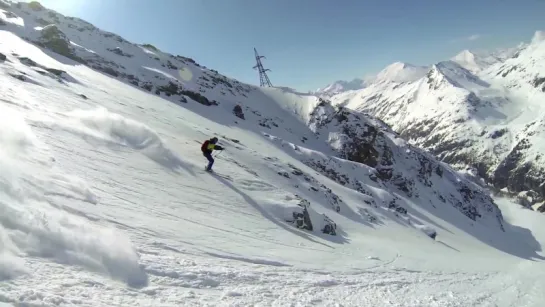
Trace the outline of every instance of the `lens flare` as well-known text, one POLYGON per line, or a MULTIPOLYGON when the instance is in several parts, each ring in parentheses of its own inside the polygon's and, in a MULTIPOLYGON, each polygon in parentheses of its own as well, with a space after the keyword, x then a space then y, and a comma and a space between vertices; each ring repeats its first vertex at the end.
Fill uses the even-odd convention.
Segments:
POLYGON ((183 81, 188 81, 192 80, 193 76, 193 75, 190 69, 186 67, 184 67, 179 70, 179 74, 183 81))

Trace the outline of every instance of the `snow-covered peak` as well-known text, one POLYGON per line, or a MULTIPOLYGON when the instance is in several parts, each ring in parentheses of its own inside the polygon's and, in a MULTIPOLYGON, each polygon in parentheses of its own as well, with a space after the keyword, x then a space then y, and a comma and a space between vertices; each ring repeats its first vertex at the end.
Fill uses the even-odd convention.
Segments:
POLYGON ((466 49, 462 51, 454 57, 453 56, 452 60, 473 61, 475 60, 475 56, 472 52, 467 49, 466 49))
POLYGON ((366 81, 360 78, 356 78, 351 81, 338 80, 322 88, 317 89, 314 93, 320 95, 326 96, 330 96, 347 91, 358 90, 366 87, 366 81))
POLYGON ((429 67, 419 66, 401 62, 396 62, 389 65, 377 74, 375 75, 370 75, 364 78, 356 78, 351 81, 337 81, 323 88, 317 90, 315 94, 322 96, 331 97, 338 94, 353 91, 363 90, 373 84, 403 83, 416 81, 424 77, 429 69, 429 67))
POLYGON ((481 61, 470 51, 466 49, 461 52, 455 56, 451 59, 452 61, 457 63, 469 70, 473 72, 478 72, 482 70, 487 64, 481 61))
POLYGON ((545 32, 541 31, 536 31, 530 44, 520 46, 517 53, 503 62, 493 66, 482 74, 495 80, 512 89, 522 89, 523 95, 534 100, 532 93, 534 88, 545 93, 545 87, 542 80, 545 80, 545 32), (530 85, 532 88, 525 88, 525 85, 530 85))
POLYGON ((396 62, 391 64, 378 73, 374 80, 372 80, 376 83, 385 82, 395 82, 399 83, 408 82, 412 82, 420 79, 425 76, 429 69, 428 67, 422 66, 416 66, 411 64, 400 62, 396 62))
POLYGON ((385 121, 404 137, 434 153, 443 161, 454 164, 462 168, 469 166, 476 169, 479 176, 500 189, 507 187, 513 192, 532 191, 540 195, 537 199, 545 200, 545 194, 540 187, 545 179, 541 154, 544 150, 541 131, 545 131, 545 121, 538 119, 545 110, 543 103, 545 96, 545 43, 543 32, 537 31, 530 44, 522 43, 512 48, 505 48, 492 51, 463 51, 449 61, 444 61, 434 64, 424 79, 408 84, 374 84, 365 89, 356 92, 332 97, 333 103, 374 115, 385 121))
POLYGON ((511 56, 513 52, 513 49, 499 49, 492 52, 480 51, 482 52, 473 52, 466 49, 461 52, 452 58, 451 57, 451 61, 455 62, 463 67, 473 73, 478 73, 483 70, 494 64, 502 61, 511 56))

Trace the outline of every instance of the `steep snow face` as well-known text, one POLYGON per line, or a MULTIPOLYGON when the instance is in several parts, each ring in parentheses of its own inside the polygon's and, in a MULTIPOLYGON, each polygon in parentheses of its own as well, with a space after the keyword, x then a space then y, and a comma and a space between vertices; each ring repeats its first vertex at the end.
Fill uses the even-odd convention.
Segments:
MULTIPOLYGON (((388 303, 403 306, 432 305, 465 306, 486 303, 512 307, 543 301, 542 237, 514 222, 505 222, 496 204, 483 190, 430 155, 406 143, 380 120, 353 110, 336 108, 322 98, 285 88, 259 88, 237 82, 186 60, 174 63, 171 56, 147 46, 135 46, 115 35, 93 29, 82 20, 65 18, 34 3, 2 7, 21 16, 25 26, 11 24, 0 30, 0 239, 0 302, 37 306, 103 306, 316 305, 375 306, 388 303), (215 157, 214 174, 203 171, 206 161, 200 151, 201 142, 214 135, 226 149, 215 157), (56 26, 32 27, 38 15, 60 20, 56 26), (105 72, 105 67, 117 70, 118 75, 105 72), (161 55, 160 60, 149 60, 148 55, 161 55), (123 49, 109 48, 122 43, 123 49), (79 34, 89 38, 77 40, 79 34)), ((433 75, 444 93, 467 93, 455 84, 474 83, 474 87, 489 90, 477 80, 438 64, 433 75)), ((427 89, 427 82, 403 83, 399 90, 427 89)), ((396 83, 383 83, 384 88, 394 88, 396 83)))
MULTIPOLYGON (((535 114, 542 114, 542 105, 545 89, 544 75, 545 67, 545 47, 537 32, 531 44, 519 46, 508 51, 498 52, 498 59, 505 59, 482 70, 480 65, 476 75, 466 63, 460 63, 461 58, 476 60, 476 56, 465 51, 457 60, 440 62, 432 66, 425 77, 413 82, 375 83, 360 91, 340 94, 332 97, 333 104, 372 114, 380 118, 412 143, 424 147, 444 161, 461 168, 468 166, 475 168, 479 176, 484 177, 499 188, 507 187, 514 192, 530 190, 545 195, 541 187, 544 178, 540 169, 541 150, 541 117, 536 118, 535 114), (515 54, 508 57, 515 50, 515 54)), ((541 198, 534 198, 538 203, 541 198)))
MULTIPOLYGON (((545 145, 543 141, 545 126, 543 115, 544 110, 543 101, 545 97, 545 42, 542 31, 538 31, 534 36, 531 43, 514 57, 491 67, 483 73, 483 77, 506 88, 513 101, 513 112, 510 116, 510 123, 509 127, 512 132, 513 137, 510 144, 508 153, 494 172, 494 177, 500 188, 506 187, 513 191, 520 191, 531 190, 545 196, 542 184, 545 179, 542 156, 545 145)), ((537 198, 535 202, 541 202, 543 198, 537 198)))
MULTIPOLYGON (((468 182, 460 182, 458 175, 453 170, 438 162, 431 155, 411 146, 400 139, 398 135, 383 123, 364 115, 342 108, 336 110, 329 104, 322 102, 313 112, 312 117, 311 128, 327 142, 340 153, 341 157, 348 160, 363 163, 372 169, 354 173, 346 173, 331 167, 329 163, 318 163, 314 165, 322 170, 326 170, 329 177, 338 180, 341 184, 349 185, 366 195, 374 195, 362 185, 363 181, 360 176, 364 175, 382 186, 397 188, 404 192, 406 197, 418 199, 423 204, 429 202, 430 204, 442 202, 455 208, 472 220, 485 219, 484 223, 503 230, 501 213, 491 199, 474 186, 468 182), (427 200, 428 195, 433 195, 427 200)), ((394 197, 388 206, 402 212, 406 212, 403 205, 396 204, 399 198, 394 197)))
POLYGON ((514 91, 521 90, 521 92, 530 91, 526 95, 525 100, 532 100, 534 93, 540 94, 545 92, 544 82, 540 82, 544 76, 545 60, 545 42, 542 32, 538 31, 534 36, 531 44, 519 52, 514 57, 510 58, 504 62, 493 66, 482 74, 496 81, 514 91))

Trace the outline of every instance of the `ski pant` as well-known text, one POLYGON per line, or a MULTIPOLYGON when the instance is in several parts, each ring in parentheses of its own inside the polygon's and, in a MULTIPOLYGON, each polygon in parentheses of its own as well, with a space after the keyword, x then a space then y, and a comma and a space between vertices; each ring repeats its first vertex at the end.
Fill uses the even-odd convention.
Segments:
POLYGON ((209 162, 208 167, 207 165, 207 170, 211 170, 212 167, 214 163, 214 160, 210 152, 204 152, 203 154, 207 159, 209 162))

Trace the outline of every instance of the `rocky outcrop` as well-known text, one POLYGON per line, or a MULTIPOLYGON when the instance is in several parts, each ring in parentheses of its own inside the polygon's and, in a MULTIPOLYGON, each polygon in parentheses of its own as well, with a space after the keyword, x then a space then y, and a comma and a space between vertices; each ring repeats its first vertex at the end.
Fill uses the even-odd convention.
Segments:
POLYGON ((115 47, 117 48, 107 48, 107 50, 115 54, 129 58, 132 58, 133 56, 133 55, 126 53, 119 47, 115 47))
POLYGON ((181 93, 182 94, 188 97, 201 104, 208 106, 218 105, 219 104, 218 102, 214 100, 210 100, 206 97, 196 92, 188 90, 182 90, 181 93))
POLYGON ((74 53, 74 50, 71 46, 70 41, 66 35, 59 29, 57 25, 52 24, 44 27, 41 31, 41 35, 37 43, 42 46, 68 58, 75 60, 79 62, 86 62, 79 57, 74 53))
MULTIPOLYGON (((346 108, 339 107, 335 108, 326 101, 321 101, 313 111, 309 123, 311 129, 328 141, 333 148, 339 153, 339 157, 366 165, 372 168, 372 173, 362 169, 361 174, 369 173, 368 178, 375 181, 392 186, 412 198, 420 198, 422 193, 433 194, 437 202, 448 203, 474 222, 481 219, 492 220, 499 228, 503 230, 503 218, 499 209, 490 197, 480 188, 467 180, 458 180, 458 175, 437 160, 430 154, 411 146, 404 141, 383 122, 346 108)), ((362 179, 358 182, 359 175, 348 174, 346 169, 330 161, 314 159, 305 163, 343 185, 349 186, 365 194, 370 194, 361 183, 362 179)), ((393 210, 401 214, 406 214, 406 208, 400 207, 395 201, 386 205, 393 210)))
POLYGON ((291 218, 287 219, 286 221, 293 224, 295 227, 309 231, 319 230, 320 232, 334 236, 337 235, 337 224, 330 218, 324 214, 319 214, 309 209, 311 205, 307 199, 303 199, 296 195, 301 201, 297 204, 298 208, 293 210, 291 218))
POLYGON ((242 108, 238 103, 233 109, 233 114, 239 118, 244 120, 245 118, 242 108))
POLYGON ((533 81, 532 80, 532 85, 536 88, 542 90, 540 91, 545 92, 545 77, 535 77, 533 81))
POLYGON ((183 91, 181 85, 179 85, 171 81, 167 85, 157 86, 156 92, 157 96, 163 93, 168 97, 172 96, 173 95, 182 95, 183 91))
POLYGON ((27 57, 18 57, 19 61, 23 64, 30 67, 34 68, 35 71, 43 75, 46 75, 50 77, 59 81, 66 80, 73 81, 73 79, 64 71, 59 69, 47 67, 43 65, 41 65, 37 63, 33 60, 27 57))
POLYGON ((66 35, 55 25, 49 25, 42 28, 41 33, 40 42, 46 47, 62 55, 69 56, 73 55, 73 50, 70 46, 70 42, 66 35))
POLYGON ((142 46, 152 51, 158 51, 160 50, 153 45, 151 44, 146 44, 148 43, 142 45, 142 46))

